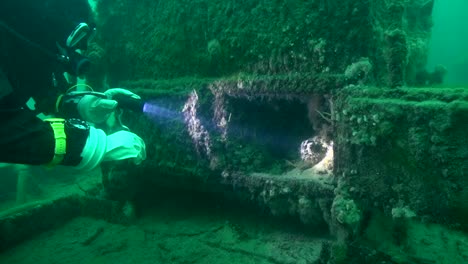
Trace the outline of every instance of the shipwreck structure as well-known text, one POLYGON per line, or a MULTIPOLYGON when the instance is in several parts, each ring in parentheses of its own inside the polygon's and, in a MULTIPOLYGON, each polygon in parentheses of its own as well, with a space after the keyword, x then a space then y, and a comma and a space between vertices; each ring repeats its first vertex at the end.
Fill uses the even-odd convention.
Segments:
MULTIPOLYGON (((462 234, 468 227, 464 220, 468 212, 468 193, 464 188, 468 171, 468 88, 440 88, 443 71, 428 72, 425 67, 432 21, 433 0, 338 1, 334 0, 233 1, 227 0, 163 1, 99 0, 95 10, 100 33, 90 53, 95 63, 94 75, 88 79, 94 87, 125 87, 142 96, 146 102, 145 113, 125 113, 124 122, 146 141, 148 158, 139 168, 126 164, 109 164, 104 172, 104 187, 109 199, 96 203, 109 209, 104 216, 115 221, 117 209, 128 201, 147 199, 156 188, 205 192, 251 205, 274 217, 298 218, 307 228, 326 228, 333 238, 323 248, 322 261, 337 263, 435 263, 433 259, 448 259, 444 252, 427 254, 427 250, 442 245, 461 263, 467 261, 468 256, 461 253, 468 245, 462 234)), ((74 197, 56 202, 59 206, 78 208, 70 211, 70 215, 88 214, 102 216, 92 212, 95 199, 74 197)), ((0 233, 12 232, 28 216, 0 218, 0 233)), ((12 242, 2 235, 3 243, 12 242)))

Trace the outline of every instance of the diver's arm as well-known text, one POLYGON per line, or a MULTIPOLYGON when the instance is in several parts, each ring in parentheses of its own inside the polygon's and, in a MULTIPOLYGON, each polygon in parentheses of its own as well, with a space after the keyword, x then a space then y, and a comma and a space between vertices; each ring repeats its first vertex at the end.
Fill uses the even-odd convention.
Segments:
MULTIPOLYGON (((57 141, 54 129, 50 122, 46 122, 36 117, 35 113, 28 109, 21 108, 11 109, 7 112, 0 113, 0 121, 2 125, 0 128, 0 162, 34 165, 43 165, 50 164, 54 160, 57 143, 61 144, 61 142, 57 141)), ((62 133, 66 136, 65 141, 65 153, 61 154, 62 156, 60 160, 56 158, 55 161, 60 161, 56 164, 72 166, 78 165, 82 161, 81 153, 89 135, 89 131, 83 130, 73 126, 65 121, 63 125, 62 133)))
POLYGON ((146 158, 144 141, 133 133, 126 131, 120 131, 108 136, 101 130, 89 126, 87 122, 76 119, 55 119, 44 121, 36 116, 37 112, 32 111, 25 107, 17 106, 11 107, 9 103, 10 97, 0 98, 0 162, 34 165, 59 165, 74 166, 79 169, 87 170, 96 167, 101 161, 110 160, 132 159, 135 163, 139 163, 146 158))
POLYGON ((86 122, 76 119, 65 120, 61 119, 55 119, 48 121, 44 121, 35 116, 35 113, 27 109, 17 109, 7 112, 0 113, 0 121, 2 125, 0 129, 0 162, 34 165, 58 165, 73 166, 81 170, 89 170, 94 168, 104 161, 129 159, 138 164, 146 158, 145 144, 142 139, 135 134, 127 131, 120 131, 107 136, 102 130, 88 126, 86 122))
MULTIPOLYGON (((126 108, 129 106, 126 102, 134 100, 140 103, 142 109, 141 97, 128 90, 121 88, 113 88, 101 93, 92 91, 72 92, 61 95, 56 102, 56 110, 58 114, 66 118, 78 118, 96 124, 104 124, 119 105, 120 108, 126 108)), ((140 106, 137 102, 136 106, 140 106)))

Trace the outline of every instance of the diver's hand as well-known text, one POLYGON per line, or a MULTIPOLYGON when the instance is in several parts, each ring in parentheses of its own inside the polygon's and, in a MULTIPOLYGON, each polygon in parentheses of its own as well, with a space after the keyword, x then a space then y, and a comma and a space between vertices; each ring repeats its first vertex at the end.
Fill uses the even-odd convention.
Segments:
POLYGON ((140 137, 133 133, 128 131, 119 131, 107 136, 107 143, 106 152, 103 161, 112 161, 130 159, 138 166, 142 161, 146 159, 146 147, 144 141, 140 137))
POLYGON ((79 101, 78 106, 78 111, 82 119, 95 124, 99 124, 103 123, 108 120, 108 119, 118 106, 118 102, 112 99, 117 95, 121 95, 130 97, 136 99, 141 99, 139 96, 128 90, 121 88, 113 88, 104 92, 102 97, 93 95, 86 95, 79 101))
POLYGON ((96 124, 100 124, 106 121, 109 117, 115 110, 118 104, 116 100, 106 99, 93 95, 86 95, 78 102, 78 106, 77 106, 79 114, 83 120, 96 124))
POLYGON ((133 133, 126 131, 121 131, 108 135, 106 135, 104 131, 91 126, 89 129, 89 134, 85 145, 81 153, 82 161, 75 167, 79 170, 87 171, 93 169, 103 161, 131 160, 137 165, 146 159, 146 147, 144 142, 140 137, 133 133))

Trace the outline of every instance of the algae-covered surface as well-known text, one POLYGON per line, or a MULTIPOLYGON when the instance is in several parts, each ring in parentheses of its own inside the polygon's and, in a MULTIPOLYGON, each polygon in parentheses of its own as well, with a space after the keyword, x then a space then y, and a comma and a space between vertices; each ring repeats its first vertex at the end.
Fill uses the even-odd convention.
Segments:
MULTIPOLYGON (((442 264, 449 263, 468 263, 468 239, 465 233, 457 231, 451 230, 442 225, 431 224, 427 223, 421 223, 418 221, 409 221, 405 229, 406 240, 401 240, 389 231, 392 229, 393 222, 378 214, 371 219, 367 229, 364 232, 362 242, 363 245, 372 247, 375 250, 374 255, 378 252, 384 253, 392 257, 392 261, 396 263, 438 263, 442 264)), ((367 263, 374 263, 370 261, 367 263)))
POLYGON ((123 162, 103 164, 102 180, 99 175, 59 178, 55 176, 49 180, 27 181, 15 192, 15 176, 3 180, 10 206, 14 195, 33 202, 0 213, 0 263, 318 263, 336 264, 353 263, 468 263, 467 207, 468 141, 468 89, 443 87, 445 66, 426 69, 434 0, 401 1, 337 0, 318 1, 282 0, 275 1, 187 0, 162 1, 96 0, 94 8, 98 34, 87 52, 95 66, 87 81, 98 90, 113 87, 124 87, 140 95, 145 103, 144 113, 124 112, 121 121, 146 142, 147 159, 137 166, 123 162))
POLYGON ((145 211, 133 225, 113 224, 105 221, 82 217, 76 218, 60 227, 42 234, 0 255, 0 263, 125 263, 283 263, 314 263, 319 259, 324 242, 328 241, 327 237, 320 235, 323 230, 310 230, 293 222, 280 222, 261 217, 253 210, 242 211, 219 202, 186 197, 182 199, 175 198, 170 201, 161 201, 151 209, 145 211))

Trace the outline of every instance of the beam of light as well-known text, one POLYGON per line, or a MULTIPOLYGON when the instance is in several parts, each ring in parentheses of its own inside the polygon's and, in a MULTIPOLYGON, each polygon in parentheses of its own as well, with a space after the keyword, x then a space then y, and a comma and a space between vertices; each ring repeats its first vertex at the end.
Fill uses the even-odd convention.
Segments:
POLYGON ((161 106, 156 102, 150 102, 145 102, 143 108, 143 112, 147 115, 151 117, 157 118, 177 120, 183 121, 183 117, 181 113, 161 106))
MULTIPOLYGON (((297 144, 297 138, 272 131, 267 131, 253 127, 246 127, 239 124, 235 124, 231 122, 231 114, 224 110, 224 99, 217 102, 219 109, 215 109, 214 119, 205 119, 200 116, 198 112, 199 102, 198 94, 194 90, 187 99, 182 110, 176 110, 170 107, 167 101, 156 100, 143 103, 143 112, 153 121, 158 123, 161 122, 174 121, 185 125, 188 133, 193 142, 195 147, 198 152, 207 155, 209 159, 216 158, 212 153, 212 144, 210 135, 210 131, 216 131, 220 132, 222 137, 226 137, 227 133, 266 146, 283 148, 297 144)), ((316 136, 312 139, 301 142, 300 155, 302 160, 311 163, 316 171, 322 173, 329 173, 333 167, 333 143, 316 136), (312 146, 312 142, 316 145, 320 146, 320 150, 312 146)))
MULTIPOLYGON (((210 131, 216 131, 220 132, 225 141, 228 133, 257 143, 269 146, 283 146, 291 144, 295 144, 295 140, 287 135, 276 133, 272 131, 267 132, 261 129, 243 126, 239 124, 235 124, 231 122, 231 115, 224 110, 214 114, 214 119, 207 119, 200 116, 197 110, 199 105, 197 92, 193 91, 186 100, 183 110, 176 110, 166 107, 169 102, 162 100, 145 102, 143 108, 143 112, 156 123, 168 121, 173 121, 185 124, 189 133, 197 143, 199 150, 204 149, 202 152, 211 153, 211 149, 208 137, 210 131), (204 143, 199 142, 200 139, 204 143)), ((217 107, 223 109, 224 105, 217 107)), ((224 102, 217 102, 223 105, 224 102)))
POLYGON ((211 121, 207 121, 200 117, 197 111, 199 104, 197 91, 192 91, 186 101, 182 110, 177 111, 163 106, 168 102, 154 101, 145 102, 143 108, 143 112, 154 121, 157 122, 173 121, 185 124, 187 130, 198 152, 206 155, 211 159, 211 139, 207 128, 212 128, 216 124, 211 121))

